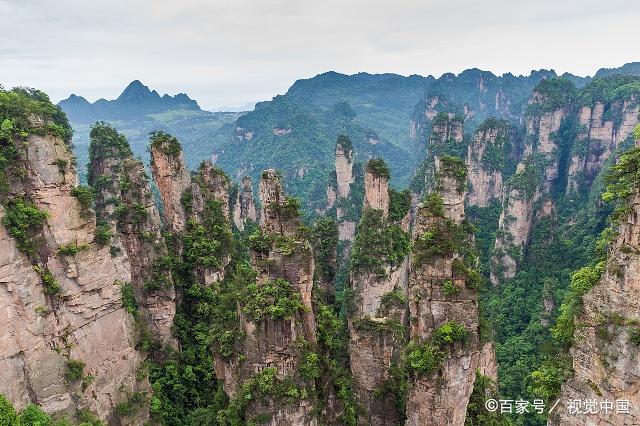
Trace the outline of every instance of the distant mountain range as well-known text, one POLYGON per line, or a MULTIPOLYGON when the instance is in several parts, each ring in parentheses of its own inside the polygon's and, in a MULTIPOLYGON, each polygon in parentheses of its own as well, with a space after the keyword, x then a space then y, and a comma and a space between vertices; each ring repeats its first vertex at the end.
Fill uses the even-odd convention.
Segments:
POLYGON ((84 97, 73 94, 58 104, 66 113, 71 122, 82 123, 90 123, 99 120, 137 120, 149 114, 155 114, 173 110, 184 110, 201 111, 198 103, 182 92, 174 96, 166 95, 160 96, 158 92, 150 89, 138 80, 133 80, 116 100, 110 100, 100 99, 93 103, 88 102, 84 97))
MULTIPOLYGON (((477 69, 469 69, 457 75, 447 73, 438 78, 414 75, 407 77, 394 74, 363 74, 347 75, 331 72, 295 82, 286 94, 274 97, 271 101, 259 102, 251 112, 210 112, 201 110, 197 102, 185 94, 160 95, 137 80, 128 85, 118 98, 112 101, 101 99, 92 104, 80 96, 72 95, 59 104, 68 115, 75 131, 74 141, 82 176, 88 155, 88 135, 91 123, 100 120, 109 121, 121 132, 127 135, 136 154, 147 160, 148 132, 162 130, 175 134, 183 144, 188 166, 193 169, 204 159, 213 158, 227 173, 236 178, 246 174, 257 178, 264 168, 277 168, 282 172, 290 192, 316 202, 320 207, 324 202, 324 192, 331 174, 335 141, 339 134, 345 134, 352 139, 357 162, 379 155, 394 167, 393 185, 406 188, 419 164, 433 116, 439 112, 455 113, 465 118, 465 133, 470 135, 487 116, 495 116, 515 122, 520 121, 534 86, 542 79, 559 76, 552 70, 534 70, 527 76, 516 76, 509 73, 499 76, 477 69)), ((640 75, 640 61, 617 68, 599 70, 594 77, 582 77, 566 73, 561 75, 580 89, 595 78, 617 74, 640 75)))

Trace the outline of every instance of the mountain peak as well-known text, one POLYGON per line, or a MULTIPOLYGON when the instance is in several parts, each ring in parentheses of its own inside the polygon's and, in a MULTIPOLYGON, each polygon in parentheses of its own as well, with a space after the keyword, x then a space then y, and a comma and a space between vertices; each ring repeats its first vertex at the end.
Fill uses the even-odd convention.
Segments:
POLYGON ((157 92, 150 90, 148 86, 144 85, 140 80, 134 80, 126 87, 122 93, 116 100, 118 102, 126 101, 133 102, 138 102, 143 101, 154 100, 160 97, 157 92))

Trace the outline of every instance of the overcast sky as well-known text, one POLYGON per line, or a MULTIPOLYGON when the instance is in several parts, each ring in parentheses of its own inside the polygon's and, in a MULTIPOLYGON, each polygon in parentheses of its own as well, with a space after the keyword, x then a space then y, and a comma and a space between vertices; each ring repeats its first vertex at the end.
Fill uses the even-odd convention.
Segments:
POLYGON ((0 83, 7 87, 25 85, 46 90, 55 102, 74 92, 92 101, 101 98, 114 99, 130 81, 137 79, 161 93, 186 92, 208 110, 228 106, 236 107, 282 94, 296 80, 331 70, 350 74, 358 72, 434 75, 476 67, 498 73, 528 74, 532 69, 545 68, 582 75, 592 75, 598 68, 619 66, 627 62, 640 61, 640 2, 636 0, 437 0, 109 0, 0 0, 1 31, 0 42, 0 83))

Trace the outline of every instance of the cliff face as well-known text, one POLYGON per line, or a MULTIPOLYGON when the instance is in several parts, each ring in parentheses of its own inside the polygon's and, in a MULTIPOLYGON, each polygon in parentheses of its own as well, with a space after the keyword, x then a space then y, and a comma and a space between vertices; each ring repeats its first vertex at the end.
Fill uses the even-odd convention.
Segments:
POLYGON ((404 408, 397 405, 394 395, 391 390, 395 372, 400 371, 400 359, 406 336, 404 329, 406 318, 405 311, 408 265, 407 255, 408 242, 403 246, 402 240, 406 237, 400 226, 389 219, 388 171, 385 165, 377 160, 371 160, 367 166, 365 177, 364 213, 359 223, 352 253, 351 287, 353 291, 353 311, 349 318, 349 357, 356 399, 363 408, 358 420, 364 424, 396 424, 401 421, 404 408), (386 254, 388 250, 392 251, 392 255, 386 254))
POLYGON ((257 212, 253 196, 252 179, 246 175, 242 180, 233 211, 233 219, 236 226, 239 230, 244 230, 244 226, 247 221, 258 222, 257 212))
MULTIPOLYGON (((464 176, 459 172, 465 168, 464 163, 444 164, 438 159, 436 165, 438 178, 437 193, 430 195, 423 204, 418 207, 413 232, 412 262, 408 285, 410 344, 408 348, 409 379, 406 412, 408 425, 437 424, 463 424, 466 414, 466 407, 474 385, 476 370, 480 365, 479 329, 476 272, 472 271, 476 261, 472 254, 463 252, 472 242, 463 225, 464 215, 464 176)), ((487 371, 493 368, 489 348, 482 361, 487 371)))
POLYGON ((505 121, 493 119, 487 119, 476 131, 475 137, 469 147, 467 155, 468 177, 470 188, 467 194, 467 204, 473 206, 486 207, 493 201, 502 201, 504 194, 504 175, 510 161, 517 157, 515 138, 515 131, 505 121))
POLYGON ((132 283, 136 299, 141 304, 144 321, 150 332, 164 343, 176 347, 177 344, 171 335, 171 329, 175 312, 175 293, 171 276, 165 265, 168 252, 161 234, 162 226, 159 213, 155 205, 143 165, 135 159, 124 136, 120 135, 112 128, 105 125, 98 125, 92 130, 91 159, 89 170, 89 184, 96 189, 96 209, 102 246, 108 246, 113 255, 122 257, 124 262, 130 265, 132 283))
POLYGON ((336 218, 338 222, 339 238, 342 241, 352 242, 355 235, 355 221, 352 214, 348 216, 347 211, 349 209, 352 195, 351 190, 351 186, 355 180, 353 167, 354 157, 351 141, 347 138, 343 136, 337 138, 335 156, 335 173, 336 177, 335 186, 330 185, 327 193, 328 203, 328 211, 336 204, 336 218))
MULTIPOLYGON (((121 289, 123 283, 131 281, 131 270, 123 257, 111 257, 108 247, 102 247, 96 241, 96 218, 75 188, 76 176, 73 157, 69 145, 51 130, 52 118, 31 116, 29 136, 22 142, 22 136, 11 136, 17 148, 17 162, 11 166, 24 170, 18 175, 7 174, 10 184, 2 199, 0 234, 0 325, 3 330, 0 359, 4 379, 0 381, 0 393, 4 394, 20 408, 30 402, 39 403, 47 412, 73 415, 77 409, 90 409, 101 418, 116 422, 113 411, 117 403, 126 401, 128 393, 148 390, 146 379, 138 381, 135 376, 144 358, 135 350, 136 336, 133 319, 123 306, 121 289)), ((132 418, 132 422, 145 422, 143 414, 132 418)))
POLYGON ((575 321, 577 325, 571 352, 573 359, 573 376, 563 384, 558 409, 549 421, 549 425, 587 425, 640 424, 640 416, 636 408, 640 406, 640 390, 638 386, 640 375, 638 340, 640 313, 640 224, 640 197, 637 192, 629 204, 631 210, 619 227, 619 234, 611 245, 601 278, 582 299, 583 309, 575 321), (598 407, 596 413, 584 414, 584 406, 580 415, 571 415, 567 407, 571 400, 587 401, 591 399, 598 402, 607 400, 613 402, 613 408, 607 413, 598 407), (617 400, 627 400, 629 404, 629 414, 617 413, 617 400))
POLYGON ((177 232, 184 230, 188 218, 182 201, 182 195, 190 186, 190 179, 189 172, 186 167, 183 153, 176 139, 169 135, 162 133, 157 133, 152 137, 151 150, 151 165, 154 178, 162 198, 164 222, 170 231, 177 232))
POLYGON ((389 208, 389 197, 388 176, 368 168, 365 173, 364 188, 364 209, 371 209, 383 211, 383 215, 387 215, 389 208))
POLYGON ((525 137, 522 157, 522 161, 518 164, 516 172, 508 181, 499 222, 499 228, 494 248, 494 255, 491 261, 491 280, 494 285, 505 279, 513 278, 517 271, 518 263, 529 240, 535 214, 534 207, 540 198, 548 195, 558 180, 560 159, 559 133, 562 123, 570 113, 570 103, 575 89, 570 82, 555 81, 543 81, 532 94, 525 119, 525 137))
POLYGON ((577 118, 578 128, 568 172, 567 192, 575 191, 582 187, 589 187, 607 159, 615 149, 627 140, 632 134, 633 130, 638 123, 638 103, 634 95, 627 99, 619 99, 607 102, 596 102, 592 105, 580 107, 577 118))
POLYGON ((226 380, 225 387, 230 395, 235 396, 243 384, 269 377, 276 386, 288 387, 287 395, 268 394, 248 405, 246 409, 246 419, 268 414, 269 420, 262 423, 272 425, 317 424, 317 414, 314 410, 316 401, 313 378, 303 373, 316 347, 316 326, 311 299, 315 264, 311 247, 302 233, 297 201, 285 196, 279 176, 275 170, 265 170, 259 185, 262 205, 260 231, 255 238, 261 243, 252 246, 251 265, 256 272, 254 284, 244 284, 253 287, 246 297, 239 300, 240 328, 244 337, 241 344, 244 359, 240 362, 217 363, 216 369, 218 376, 226 380), (256 305, 265 305, 260 309, 256 309, 256 305))

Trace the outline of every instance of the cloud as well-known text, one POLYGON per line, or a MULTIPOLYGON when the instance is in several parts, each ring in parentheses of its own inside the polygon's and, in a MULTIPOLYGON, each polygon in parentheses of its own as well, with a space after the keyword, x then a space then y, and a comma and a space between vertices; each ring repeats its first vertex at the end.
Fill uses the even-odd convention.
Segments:
POLYGON ((90 99, 116 97, 130 80, 139 79, 160 92, 187 92, 204 106, 239 105, 266 99, 283 92, 296 80, 330 70, 349 73, 362 71, 433 75, 477 67, 497 72, 528 73, 531 69, 544 67, 586 75, 603 66, 609 67, 640 59, 637 44, 637 26, 640 19, 640 4, 623 0, 598 1, 590 0, 544 0, 536 2, 489 0, 482 2, 467 0, 434 1, 428 0, 328 0, 324 1, 278 0, 113 0, 109 1, 63 0, 0 0, 0 14, 5 17, 0 45, 0 80, 5 86, 26 85, 41 88, 57 100, 76 92, 90 99))

